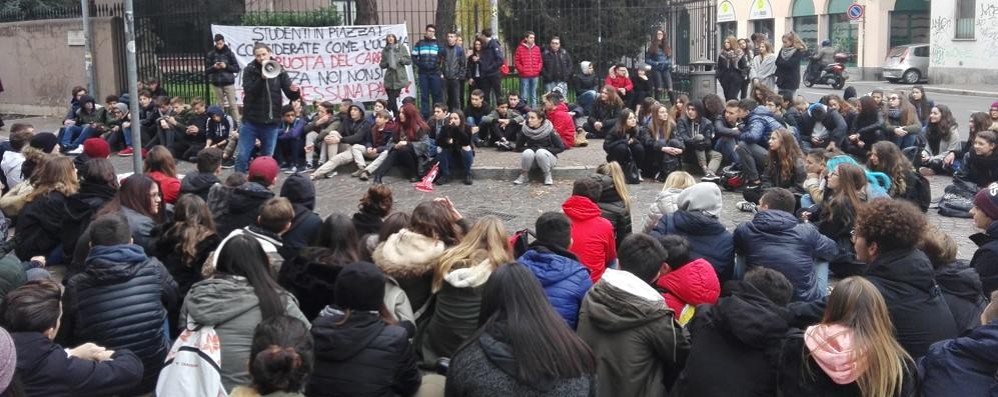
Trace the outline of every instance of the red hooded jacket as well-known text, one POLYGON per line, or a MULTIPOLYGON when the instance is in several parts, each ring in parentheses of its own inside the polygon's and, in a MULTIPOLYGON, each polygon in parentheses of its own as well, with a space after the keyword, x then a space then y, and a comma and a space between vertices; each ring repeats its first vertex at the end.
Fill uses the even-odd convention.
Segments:
POLYGON ((599 280, 606 269, 606 265, 617 258, 613 225, 607 219, 602 218, 600 208, 589 198, 573 195, 563 203, 562 208, 566 215, 572 222, 571 231, 572 243, 569 249, 590 272, 590 278, 594 284, 599 280))
POLYGON ((553 109, 546 112, 546 116, 551 122, 555 130, 563 142, 566 150, 574 146, 575 136, 575 124, 570 114, 569 116, 567 105, 560 103, 553 109))
POLYGON ((668 307, 672 309, 678 318, 686 304, 694 306, 701 304, 715 304, 719 298, 720 290, 720 284, 714 267, 706 260, 701 258, 692 261, 679 268, 663 275, 656 281, 656 286, 663 290, 662 295, 668 307))
POLYGON ((533 47, 528 47, 522 42, 517 47, 514 54, 514 65, 520 78, 534 78, 539 76, 542 70, 543 63, 541 49, 536 43, 533 47))
POLYGON ((633 83, 629 77, 623 76, 612 75, 608 75, 605 79, 604 84, 612 87, 615 89, 624 88, 628 95, 633 89, 633 83))

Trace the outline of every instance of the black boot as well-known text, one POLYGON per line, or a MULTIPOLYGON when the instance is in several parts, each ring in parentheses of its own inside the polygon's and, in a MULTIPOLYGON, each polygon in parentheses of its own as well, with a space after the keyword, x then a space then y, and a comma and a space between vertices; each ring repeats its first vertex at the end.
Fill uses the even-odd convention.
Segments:
POLYGON ((465 185, 469 185, 469 186, 473 184, 472 176, 469 172, 469 174, 465 175, 463 182, 465 185))
POLYGON ((448 184, 450 180, 448 176, 444 175, 439 175, 436 179, 434 183, 437 185, 444 185, 448 184))
POLYGON ((372 184, 377 185, 383 184, 382 180, 382 176, 379 174, 374 174, 372 178, 372 184))

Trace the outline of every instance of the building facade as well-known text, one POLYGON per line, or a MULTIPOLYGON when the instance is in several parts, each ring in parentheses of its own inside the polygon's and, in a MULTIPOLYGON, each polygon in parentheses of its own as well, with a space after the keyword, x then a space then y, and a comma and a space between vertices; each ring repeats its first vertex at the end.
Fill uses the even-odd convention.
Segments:
POLYGON ((931 9, 930 65, 929 72, 932 83, 951 84, 994 84, 998 79, 998 48, 995 44, 998 39, 998 0, 951 0, 947 1, 933 1, 931 9))
MULTIPOLYGON (((781 48, 780 36, 792 31, 800 35, 810 48, 815 48, 824 40, 830 40, 840 51, 851 55, 850 65, 854 80, 880 79, 880 69, 891 47, 898 45, 929 42, 930 24, 930 2, 926 0, 856 0, 864 9, 864 17, 856 21, 850 20, 846 12, 854 0, 718 0, 717 12, 719 39, 732 35, 744 39, 755 33, 765 33, 776 49, 781 48)), ((944 1, 935 1, 933 7, 944 1)))

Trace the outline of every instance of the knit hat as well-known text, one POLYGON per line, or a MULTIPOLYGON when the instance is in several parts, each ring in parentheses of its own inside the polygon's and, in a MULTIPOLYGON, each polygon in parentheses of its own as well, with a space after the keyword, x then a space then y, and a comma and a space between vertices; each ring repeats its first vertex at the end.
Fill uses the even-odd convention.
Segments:
POLYGON ((97 158, 108 158, 110 155, 110 146, 104 139, 97 137, 87 139, 83 143, 83 153, 92 159, 97 158))
POLYGON ((123 114, 127 114, 128 112, 128 104, 119 102, 114 105, 114 108, 123 114))
POLYGON ((583 74, 587 74, 587 71, 591 65, 591 62, 587 61, 581 61, 580 64, 581 71, 583 74))
POLYGON ((34 135, 29 143, 30 146, 43 151, 43 152, 48 153, 52 151, 58 143, 58 138, 55 134, 48 132, 42 132, 34 135))
POLYGON ((269 185, 273 184, 279 171, 278 165, 275 159, 269 156, 259 156, 250 163, 248 170, 248 179, 251 180, 257 178, 261 179, 269 185))
POLYGON ((17 358, 15 346, 10 334, 2 328, 0 328, 0 390, 6 390, 11 383, 15 371, 17 358))
POLYGON ((715 217, 718 216, 722 208, 722 197, 720 189, 716 183, 706 182, 700 182, 683 190, 678 196, 678 208, 683 211, 688 211, 692 212, 699 211, 715 217))
POLYGON ((998 101, 997 101, 993 103, 992 104, 990 108, 991 109, 998 109, 998 101))
POLYGON ((356 262, 343 268, 337 277, 334 288, 334 294, 336 305, 342 309, 347 309, 367 311, 377 311, 382 307, 385 291, 385 276, 379 268, 370 262, 356 262))
POLYGON ((980 190, 974 197, 973 204, 987 216, 993 220, 998 220, 998 182, 996 182, 980 190))
POLYGON ((299 173, 295 173, 288 176, 281 189, 280 196, 286 198, 293 204, 299 204, 304 206, 310 210, 314 210, 316 193, 313 183, 305 174, 299 173))

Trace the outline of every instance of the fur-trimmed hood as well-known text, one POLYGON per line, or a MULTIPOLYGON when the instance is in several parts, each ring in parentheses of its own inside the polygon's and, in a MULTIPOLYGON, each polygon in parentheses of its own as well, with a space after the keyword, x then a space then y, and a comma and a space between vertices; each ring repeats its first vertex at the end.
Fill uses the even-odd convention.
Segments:
POLYGON ((473 288, 481 286, 487 282, 493 271, 493 267, 487 259, 478 264, 470 267, 455 269, 444 276, 444 280, 449 284, 457 288, 473 288))
POLYGON ((421 276, 433 271, 436 260, 445 250, 445 244, 441 241, 420 234, 404 228, 389 237, 386 241, 379 244, 371 255, 374 262, 386 275, 398 278, 411 278, 421 276))

